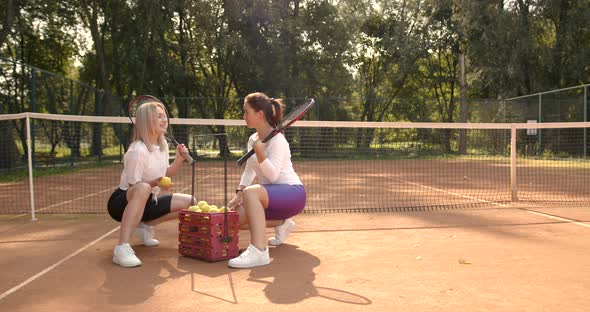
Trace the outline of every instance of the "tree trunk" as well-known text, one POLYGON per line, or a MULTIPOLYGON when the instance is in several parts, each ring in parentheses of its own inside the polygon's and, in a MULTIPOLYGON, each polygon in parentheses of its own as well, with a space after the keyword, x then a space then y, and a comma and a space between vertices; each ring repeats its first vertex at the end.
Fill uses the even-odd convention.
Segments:
MULTIPOLYGON (((106 115, 106 111, 110 108, 110 99, 111 85, 109 79, 109 73, 107 70, 104 46, 98 23, 98 12, 99 8, 96 0, 90 0, 90 5, 83 5, 81 6, 88 23, 93 41, 95 46, 100 76, 100 83, 107 96, 103 97, 101 101, 95 101, 96 105, 95 109, 96 115, 101 116, 106 115)), ((92 128, 92 136, 93 154, 101 156, 103 152, 98 150, 102 148, 102 124, 95 124, 92 128)), ((79 156, 79 146, 72 150, 72 156, 79 156)))
MULTIPOLYGON (((460 70, 460 122, 465 124, 467 121, 467 105, 465 102, 466 92, 465 69, 465 55, 462 51, 459 56, 460 70)), ((459 133, 459 154, 466 154, 467 150, 467 129, 461 129, 459 133)))

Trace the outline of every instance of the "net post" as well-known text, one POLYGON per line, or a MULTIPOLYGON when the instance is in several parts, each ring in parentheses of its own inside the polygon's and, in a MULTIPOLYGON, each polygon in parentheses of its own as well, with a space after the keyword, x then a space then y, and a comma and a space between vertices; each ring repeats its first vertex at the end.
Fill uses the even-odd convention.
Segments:
MULTIPOLYGON (((538 123, 542 123, 543 122, 542 115, 542 94, 539 94, 538 97, 538 123)), ((541 156, 543 151, 542 148, 542 129, 540 128, 538 128, 538 137, 537 135, 538 141, 538 149, 540 155, 541 153, 541 156)))
POLYGON ((31 221, 36 221, 37 219, 35 215, 34 189, 33 178, 32 154, 32 150, 31 141, 32 143, 31 134, 31 128, 30 117, 27 112, 26 119, 26 138, 27 144, 28 164, 29 186, 30 193, 31 213, 31 221))
POLYGON ((517 181, 516 162, 517 158, 516 141, 516 125, 511 123, 511 150, 510 167, 511 199, 513 201, 518 201, 517 186, 517 181))
MULTIPOLYGON (((584 86, 584 90, 583 94, 584 98, 583 99, 583 121, 585 122, 589 121, 587 119, 587 103, 588 97, 587 86, 584 86)), ((583 155, 584 159, 586 159, 587 153, 587 129, 588 128, 584 127, 583 132, 583 155)))

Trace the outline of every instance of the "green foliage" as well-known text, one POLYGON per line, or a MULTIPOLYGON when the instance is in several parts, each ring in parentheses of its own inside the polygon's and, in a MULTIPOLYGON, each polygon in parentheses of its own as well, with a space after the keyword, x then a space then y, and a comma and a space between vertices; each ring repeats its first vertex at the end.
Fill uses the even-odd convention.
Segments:
MULTIPOLYGON (((7 1, 0 3, 0 55, 61 75, 78 79, 105 92, 95 104, 89 100, 97 96, 89 89, 78 89, 70 100, 67 85, 44 78, 40 92, 44 98, 37 103, 36 111, 80 114, 121 115, 121 108, 134 94, 147 93, 163 98, 176 116, 198 118, 241 118, 241 101, 227 101, 254 91, 263 91, 274 97, 295 98, 315 97, 324 99, 318 117, 327 120, 356 120, 369 121, 426 120, 451 122, 457 120, 460 75, 457 58, 463 53, 466 57, 467 98, 496 99, 580 84, 590 80, 590 53, 590 3, 586 1, 562 1, 378 0, 374 1, 338 0, 269 1, 263 0, 142 0, 120 1, 74 0, 52 1, 31 0, 27 1, 7 1), (176 98, 201 98, 193 105, 180 105, 176 98)), ((11 100, 8 112, 31 109, 15 88, 30 85, 30 73, 18 72, 23 80, 3 90, 11 100)), ((116 131, 121 140, 125 133, 116 131)))
MULTIPOLYGON (((111 162, 103 162, 99 163, 86 164, 74 167, 70 166, 56 166, 46 167, 40 166, 35 168, 33 176, 38 177, 60 175, 78 172, 88 169, 109 167, 115 165, 111 162)), ((8 171, 0 172, 0 182, 16 182, 28 179, 28 170, 29 169, 25 168, 8 171)))

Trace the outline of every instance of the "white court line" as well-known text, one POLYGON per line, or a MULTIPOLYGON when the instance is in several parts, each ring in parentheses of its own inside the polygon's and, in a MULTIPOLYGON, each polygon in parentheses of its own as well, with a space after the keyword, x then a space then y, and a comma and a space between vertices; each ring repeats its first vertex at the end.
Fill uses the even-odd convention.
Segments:
POLYGON ((14 287, 5 292, 0 295, 0 300, 17 291, 21 288, 25 286, 47 273, 51 271, 63 263, 90 247, 119 229, 119 226, 116 227, 105 234, 90 243, 89 243, 71 254, 63 258, 54 264, 48 267, 42 271, 31 277, 25 281, 14 287))
MULTIPOLYGON (((73 199, 58 203, 45 207, 39 209, 34 212, 38 212, 58 206, 73 202, 79 200, 94 196, 108 191, 112 191, 114 189, 112 188, 107 188, 109 189, 101 190, 101 191, 90 194, 73 199)), ((28 213, 27 214, 23 214, 17 215, 9 218, 7 219, 12 219, 21 217, 29 215, 28 213)))
MULTIPOLYGON (((508 207, 508 205, 503 204, 477 198, 457 193, 451 192, 436 188, 412 182, 397 178, 393 178, 401 182, 416 186, 433 190, 440 192, 449 194, 461 197, 475 200, 486 203, 503 207, 508 207)), ((559 217, 523 208, 516 208, 523 211, 533 214, 546 217, 552 219, 554 219, 590 228, 590 225, 574 220, 562 217, 559 217)))
MULTIPOLYGON (((201 178, 196 181, 195 182, 195 183, 200 182, 212 176, 213 175, 209 174, 201 178)), ((192 188, 192 183, 179 191, 181 192, 185 192, 187 189, 192 188)), ((214 172, 222 170, 222 168, 212 169, 213 173, 214 172)), ((194 194, 190 194, 193 196, 194 196, 194 194)))
MULTIPOLYGON (((50 266, 16 286, 1 294, 0 296, 0 300, 17 291, 21 288, 25 286, 47 273, 51 271, 66 261, 77 255, 91 246, 118 230, 120 226, 116 227, 105 234, 88 244, 50 266)), ((69 202, 81 199, 101 193, 107 191, 105 190, 96 193, 88 195, 72 200, 57 204, 48 207, 42 208, 45 209, 69 202)), ((208 175, 196 181, 199 182, 207 178, 212 175, 208 175)), ((189 187, 187 187, 182 190, 185 190, 189 187)))
MULTIPOLYGON (((35 211, 38 212, 55 207, 59 206, 76 201, 84 199, 90 197, 95 196, 108 191, 112 191, 113 189, 114 188, 109 188, 100 191, 73 199, 58 203, 45 207, 44 207, 37 210, 35 211)), ((30 215, 27 213, 28 214, 23 214, 17 215, 7 218, 9 220, 18 218, 30 215)), ((194 182, 200 182, 211 176, 211 174, 209 174, 194 182)), ((189 184, 188 186, 182 189, 181 188, 181 192, 185 192, 188 188, 192 187, 192 184, 189 184)), ((215 169, 212 171, 218 171, 222 169, 220 169, 215 169)))
POLYGON ((586 227, 590 228, 590 224, 586 224, 581 222, 566 218, 560 217, 531 210, 525 209, 527 208, 518 208, 520 209, 530 213, 542 216, 549 218, 567 222, 586 227))
POLYGON ((507 207, 507 205, 490 201, 477 198, 459 193, 451 192, 444 190, 424 185, 417 183, 412 182, 397 178, 393 178, 401 182, 416 186, 433 190, 461 197, 475 200, 480 202, 487 203, 504 207, 507 207))

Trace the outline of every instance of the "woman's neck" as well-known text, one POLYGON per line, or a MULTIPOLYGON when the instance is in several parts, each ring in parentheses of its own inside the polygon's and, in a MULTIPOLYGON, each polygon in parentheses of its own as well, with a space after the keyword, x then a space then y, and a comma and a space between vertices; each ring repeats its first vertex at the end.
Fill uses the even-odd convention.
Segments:
POLYGON ((156 136, 150 135, 148 138, 149 142, 145 142, 152 145, 158 145, 159 143, 158 136, 156 136))
POLYGON ((273 130, 273 129, 270 125, 266 124, 265 125, 257 128, 256 129, 259 139, 261 139, 261 140, 268 136, 273 130))

